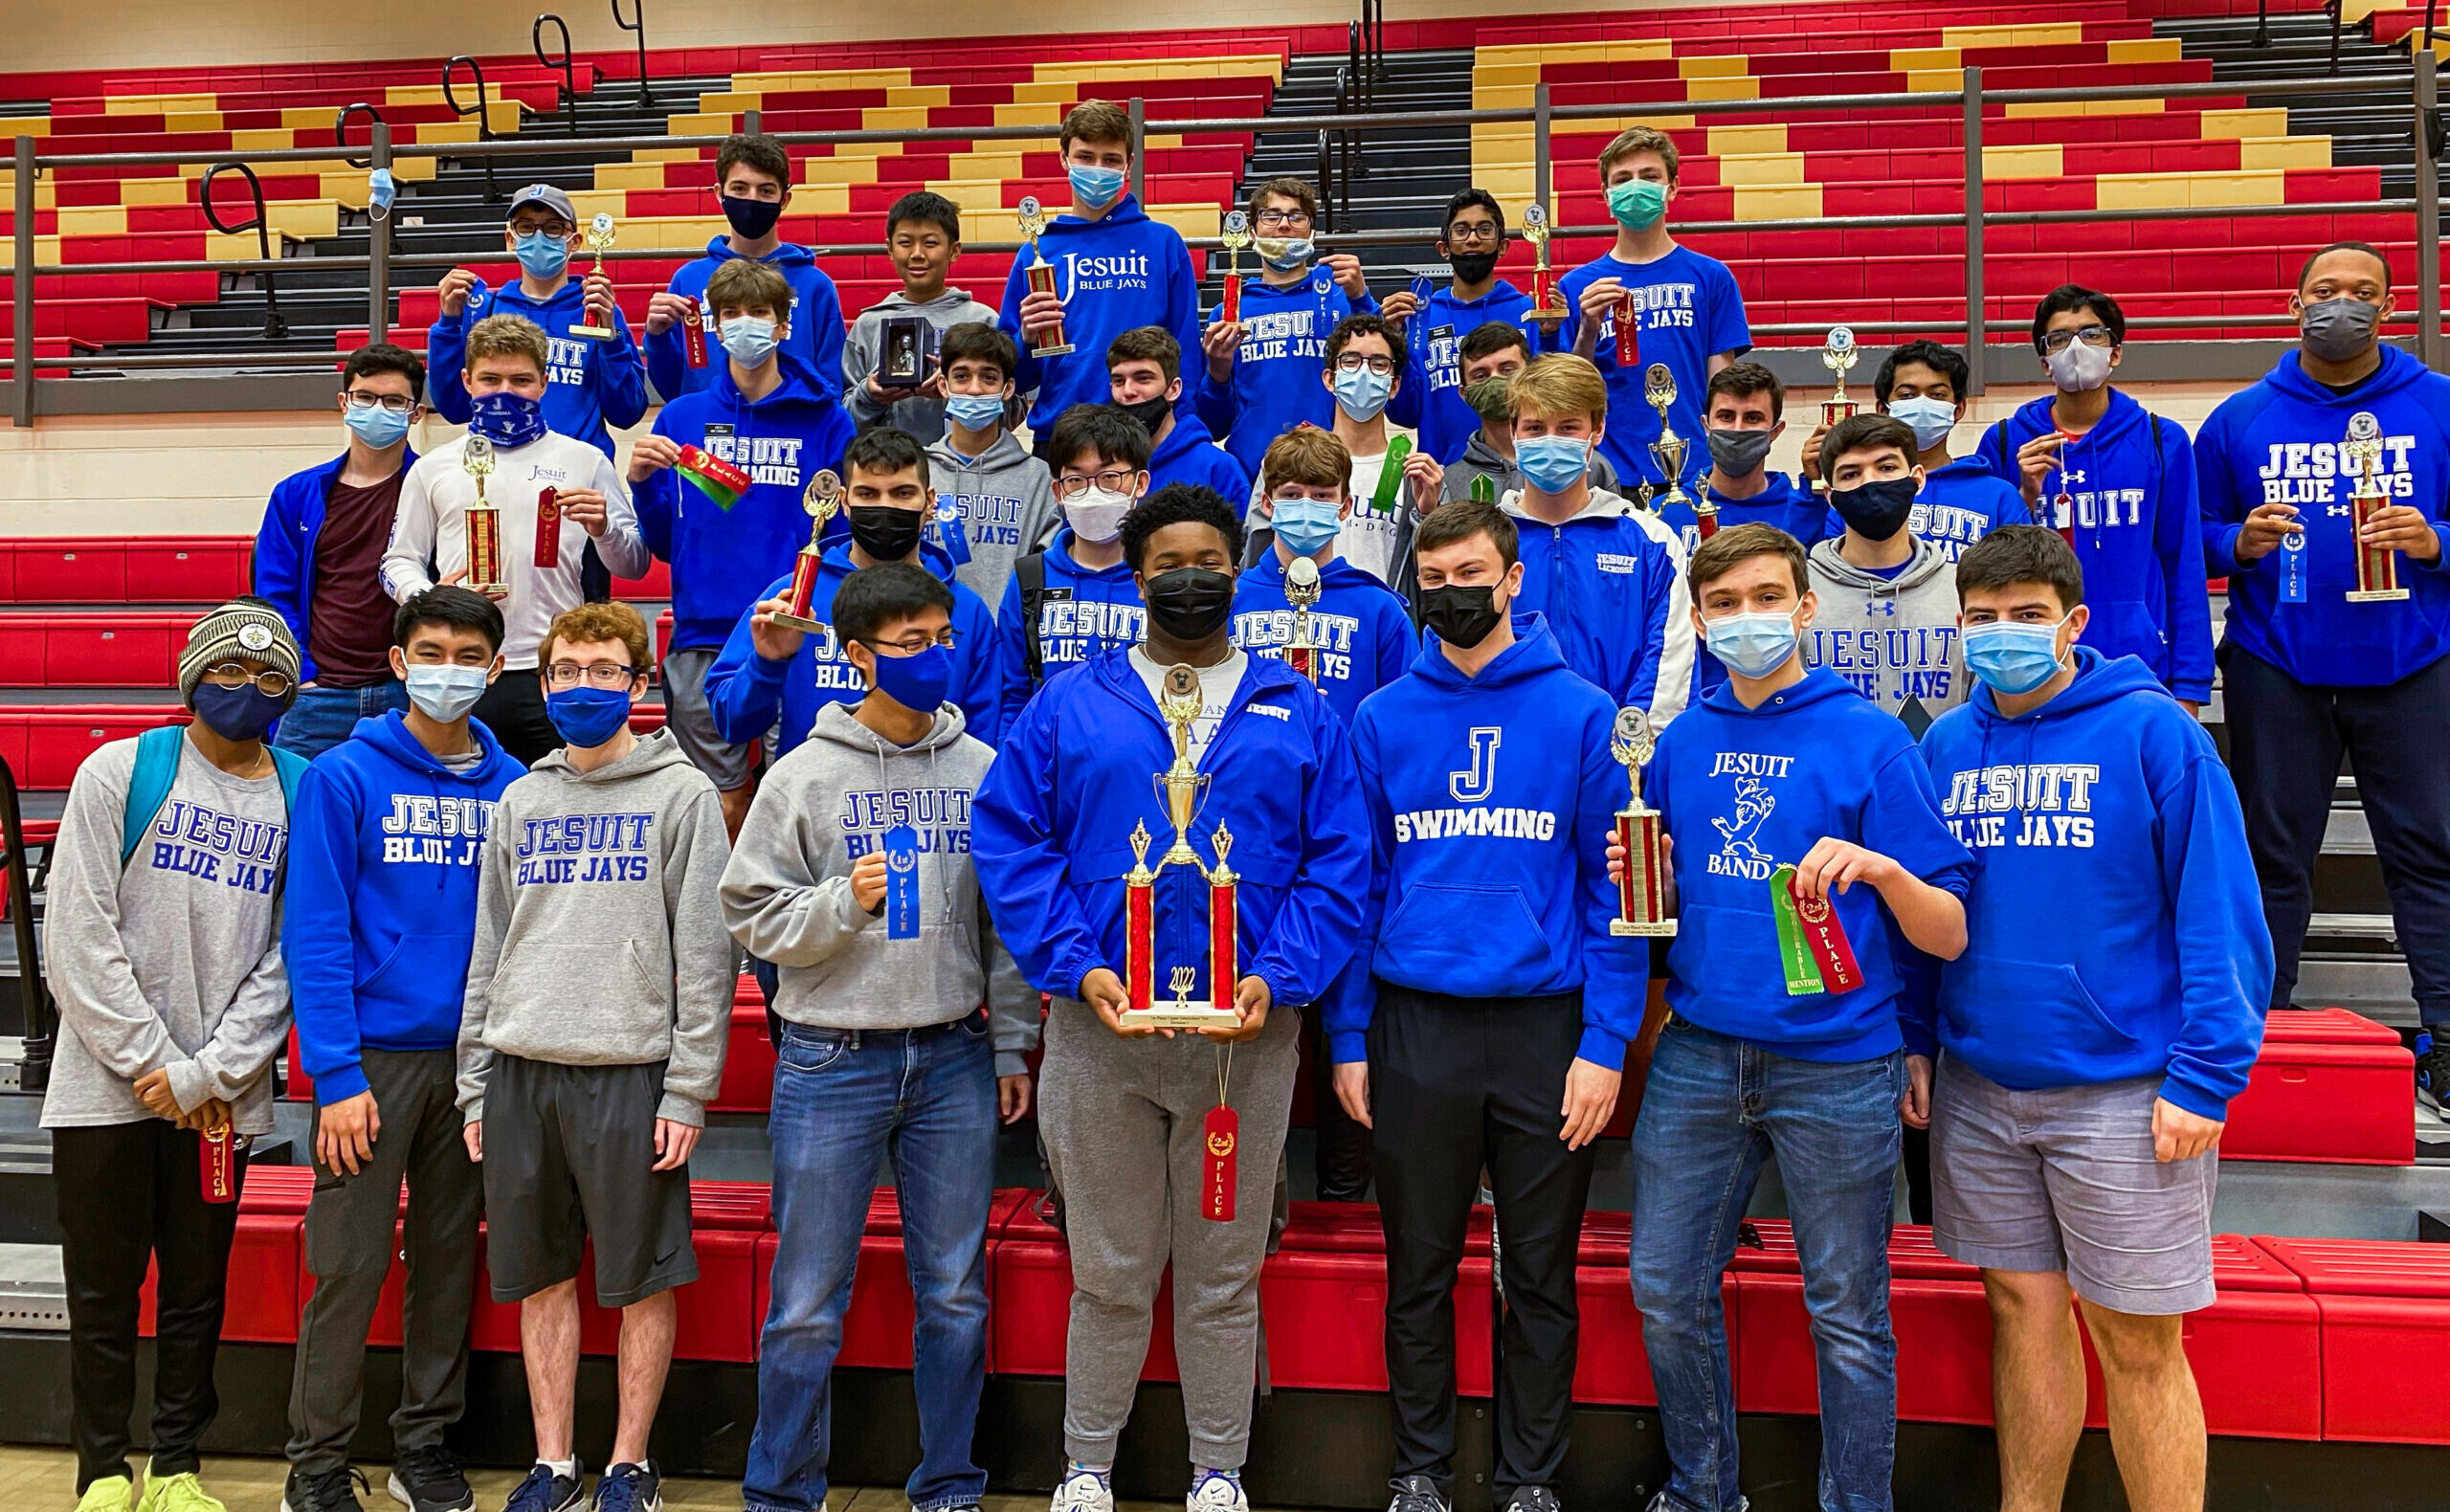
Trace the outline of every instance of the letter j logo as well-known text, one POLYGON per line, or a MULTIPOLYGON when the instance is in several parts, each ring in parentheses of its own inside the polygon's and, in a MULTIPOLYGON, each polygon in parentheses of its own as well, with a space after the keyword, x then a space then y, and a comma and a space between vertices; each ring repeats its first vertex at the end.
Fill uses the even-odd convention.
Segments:
POLYGON ((1450 793, 1458 803, 1470 804, 1482 802, 1489 797, 1494 788, 1497 753, 1502 738, 1502 729, 1497 727, 1475 727, 1469 731, 1470 767, 1449 773, 1450 793))

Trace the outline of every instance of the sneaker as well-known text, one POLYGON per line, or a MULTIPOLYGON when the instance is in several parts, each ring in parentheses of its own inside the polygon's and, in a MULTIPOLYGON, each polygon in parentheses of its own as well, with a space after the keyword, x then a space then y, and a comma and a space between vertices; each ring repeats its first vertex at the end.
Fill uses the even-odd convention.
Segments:
POLYGON ((1186 1512, 1249 1512, 1249 1505, 1237 1476, 1229 1475, 1211 1470, 1204 1473, 1186 1498, 1186 1512))
POLYGON ((390 1497, 415 1512, 472 1512, 476 1500, 456 1457, 438 1446, 428 1445, 403 1454, 390 1471, 387 1487, 390 1497))
POLYGON ((659 1494, 659 1477, 649 1462, 623 1462, 609 1466, 600 1478, 590 1504, 593 1512, 662 1512, 663 1505, 659 1494))
POLYGON ((136 1505, 136 1512, 228 1512, 226 1504, 204 1490, 197 1473, 189 1472, 167 1476, 155 1476, 148 1465, 143 1494, 136 1505))
POLYGON ((1415 1475, 1399 1478, 1390 1483, 1394 1493, 1388 1512, 1451 1512, 1450 1505, 1432 1479, 1426 1476, 1415 1475))
POLYGON ((1089 1471, 1074 1470, 1069 1473, 1053 1495, 1049 1512, 1114 1512, 1114 1498, 1108 1478, 1089 1471))
POLYGON ((293 1468, 288 1474, 278 1512, 365 1512, 358 1493, 371 1494, 366 1477, 354 1468, 346 1465, 312 1477, 293 1468))
POLYGON ((135 1502, 135 1491, 132 1481, 125 1476, 100 1478, 87 1487, 77 1505, 76 1512, 132 1512, 135 1502))
POLYGON ((1562 1512, 1561 1502, 1551 1490, 1544 1486, 1519 1487, 1508 1500, 1505 1505, 1505 1512, 1562 1512))
POLYGON ((572 1512, 586 1501, 583 1487, 584 1464, 574 1460, 574 1474, 567 1477, 557 1475, 549 1465, 537 1463, 505 1501, 502 1512, 572 1512))
POLYGON ((2418 1036, 2417 1061, 2417 1087, 2418 1098, 2445 1118, 2450 1118, 2450 1044, 2427 1033, 2418 1036))

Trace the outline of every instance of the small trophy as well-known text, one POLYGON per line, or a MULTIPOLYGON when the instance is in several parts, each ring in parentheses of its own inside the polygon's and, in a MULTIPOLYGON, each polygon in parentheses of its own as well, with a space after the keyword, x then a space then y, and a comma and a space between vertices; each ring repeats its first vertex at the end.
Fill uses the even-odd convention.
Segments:
POLYGON ((1285 595, 1292 611, 1292 625, 1282 657, 1290 669, 1316 684, 1319 678, 1317 649, 1312 640, 1310 612, 1319 601, 1323 590, 1318 567, 1308 556, 1295 556, 1285 572, 1285 595))
MULTIPOLYGON (((1036 196, 1024 196, 1017 207, 1018 222, 1028 245, 1030 260, 1026 267, 1031 293, 1056 294, 1057 288, 1055 268, 1044 260, 1037 239, 1047 227, 1047 217, 1036 196)), ((1031 337, 1031 352, 1041 358, 1070 354, 1074 349, 1059 322, 1053 327, 1031 337)))
POLYGON ((889 316, 881 321, 879 381, 884 387, 916 389, 925 382, 937 352, 937 333, 932 322, 924 316, 889 316))
POLYGON ((1152 870, 1146 856, 1152 838, 1142 821, 1129 836, 1135 861, 1126 876, 1126 986, 1128 1005, 1119 1016, 1124 1025, 1138 1028, 1205 1030, 1238 1027, 1241 1018, 1233 1006, 1238 981, 1236 877, 1226 864, 1233 838, 1221 823, 1211 837, 1217 862, 1213 869, 1202 864, 1188 835, 1210 777, 1198 769, 1191 751, 1192 726, 1204 704, 1196 670, 1179 662, 1167 670, 1159 703, 1175 753, 1170 767, 1154 779, 1174 833, 1172 844, 1152 870), (1198 972, 1194 964, 1172 965, 1169 970, 1169 1002, 1155 999, 1154 886, 1160 873, 1172 865, 1186 865, 1202 875, 1209 887, 1209 998, 1194 999, 1198 972))
POLYGON ((1244 211, 1236 210, 1225 213, 1220 240, 1227 256, 1219 316, 1220 322, 1230 324, 1238 322, 1241 279, 1238 271, 1238 253, 1253 242, 1249 216, 1244 211))
POLYGON ((2344 596, 2352 603, 2408 600, 2411 591, 2399 583, 2396 552, 2391 548, 2369 546, 2362 541, 2364 530, 2375 512, 2392 504, 2380 481, 2379 467, 2383 445, 2379 422, 2372 412, 2360 411, 2351 417, 2347 439, 2341 447, 2342 459, 2353 478, 2350 501, 2351 537, 2356 554, 2357 587, 2344 596))
POLYGON ((1619 293, 1614 318, 1615 364, 1630 371, 1641 366, 1638 333, 1638 322, 1634 294, 1628 290, 1619 293))
POLYGON ((475 481, 476 499, 464 510, 467 560, 465 585, 476 592, 492 594, 507 592, 503 578, 499 507, 486 500, 486 479, 496 469, 496 457, 492 443, 483 435, 471 431, 465 438, 461 467, 475 481))
POLYGON ((1526 206, 1522 213, 1523 235, 1535 247, 1536 261, 1533 277, 1531 306, 1525 318, 1544 327, 1553 327, 1565 321, 1567 310, 1557 296, 1554 273, 1548 258, 1548 245, 1551 233, 1546 206, 1536 202, 1526 206))
MULTIPOLYGON (((585 234, 586 243, 594 259, 590 276, 602 273, 604 256, 616 240, 614 219, 609 212, 598 212, 592 218, 585 234)), ((570 336, 595 341, 612 341, 616 334, 612 325, 612 312, 607 309, 602 316, 605 323, 600 325, 592 323, 568 327, 570 336)))
POLYGON ((1845 375, 1860 357, 1854 334, 1849 327, 1840 325, 1831 328, 1827 334, 1821 357, 1824 366, 1834 373, 1835 385, 1832 395, 1822 402, 1823 424, 1832 427, 1857 413, 1860 406, 1846 395, 1845 375))
POLYGON ((788 592, 789 608, 772 615, 772 623, 806 633, 822 633, 826 625, 812 615, 813 590, 821 569, 823 534, 830 520, 837 512, 842 481, 831 469, 818 471, 809 483, 804 493, 803 507, 813 520, 811 538, 795 558, 792 579, 788 592))
POLYGON ((687 363, 692 369, 702 369, 708 366, 708 349, 706 338, 706 319, 702 297, 683 297, 688 306, 688 312, 681 323, 687 363))
POLYGON ((1611 750, 1615 760, 1627 768, 1632 790, 1628 806, 1615 814, 1615 834, 1625 856, 1619 889, 1619 916, 1609 923, 1613 937, 1674 937, 1679 924, 1664 915, 1667 875, 1662 849, 1662 814, 1645 805, 1641 795, 1642 768, 1653 756, 1655 741, 1645 710, 1636 706, 1620 709, 1612 733, 1611 750))
POLYGON ((1691 505, 1693 501, 1682 488, 1682 476, 1688 455, 1688 443, 1674 434, 1669 422, 1669 412, 1677 397, 1677 388, 1672 374, 1665 364, 1654 363, 1645 371, 1645 400, 1659 413, 1660 428, 1659 438, 1648 449, 1667 484, 1659 501, 1661 510, 1677 505, 1691 505))

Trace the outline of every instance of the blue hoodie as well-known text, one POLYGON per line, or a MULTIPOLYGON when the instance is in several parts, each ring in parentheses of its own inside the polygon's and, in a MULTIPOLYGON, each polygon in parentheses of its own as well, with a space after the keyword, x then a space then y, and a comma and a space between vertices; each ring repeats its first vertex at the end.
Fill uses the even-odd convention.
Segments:
MULTIPOLYGON (((2152 415, 2125 392, 2113 390, 2104 418, 2089 434, 2060 450, 2066 469, 2050 473, 2044 482, 2040 523, 2070 530, 2091 611, 2086 641, 2109 656, 2135 655, 2181 700, 2208 701, 2213 672, 2209 601, 2196 498, 2196 468, 2187 433, 2175 422, 2152 415), (2052 501, 2062 487, 2072 498, 2073 520, 2058 521, 2052 501)), ((2044 394, 1987 430, 1976 455, 2002 480, 2016 478, 2015 455, 2025 442, 2056 429, 2050 414, 2056 395, 2044 394)))
POLYGON ((1146 610, 1128 561, 1093 570, 1080 566, 1072 554, 1077 539, 1066 524, 1043 553, 1045 594, 1035 630, 1041 647, 1040 678, 1033 683, 1029 672, 1028 635, 1017 572, 1007 583, 995 621, 1004 683, 1002 728, 1010 728, 1026 703, 1043 682, 1107 651, 1135 645, 1144 637, 1146 610))
MULTIPOLYGON (((274 487, 253 551, 253 592, 276 604, 301 651, 301 681, 312 681, 317 676, 310 636, 311 608, 317 546, 331 495, 348 460, 346 452, 330 461, 291 475, 274 487)), ((417 458, 412 448, 406 448, 401 458, 402 478, 417 458)))
POLYGON ((300 783, 292 827, 281 942, 304 1071, 312 1078, 320 1106, 366 1093, 362 1049, 400 1052, 450 1050, 457 1044, 486 829, 502 789, 525 771, 477 721, 468 728, 482 756, 470 772, 456 772, 422 747, 398 711, 358 721, 349 738, 312 764, 300 783))
POLYGON ((805 480, 820 470, 840 470, 842 452, 857 429, 841 407, 824 393, 789 352, 782 355, 783 383, 759 400, 746 401, 724 362, 714 384, 664 406, 653 433, 683 445, 695 445, 751 473, 753 486, 727 511, 668 467, 634 486, 633 501, 643 539, 656 557, 672 564, 673 650, 722 646, 740 618, 753 585, 791 571, 793 556, 809 539, 811 524, 803 506, 805 480))
POLYGON ((1800 862, 1823 836, 1849 841, 1888 856, 1920 879, 1963 898, 1974 864, 1942 819, 1930 778, 1904 723, 1823 667, 1748 710, 1726 685, 1713 690, 1661 735, 1646 777, 1645 799, 1662 813, 1680 901, 1680 929, 1669 951, 1667 1003, 1674 1012, 1706 1029, 1799 1059, 1835 1062, 1881 1057, 1904 1046, 1899 1020, 1908 949, 1875 889, 1860 883, 1831 900, 1862 975, 1861 985, 1840 994, 1788 995, 1770 893, 1774 867, 1800 862))
POLYGON ((1475 328, 1494 321, 1512 325, 1523 332, 1533 355, 1553 347, 1554 339, 1540 326, 1523 319, 1531 307, 1530 297, 1501 278, 1486 293, 1471 300, 1459 300, 1449 286, 1436 290, 1406 322, 1407 366, 1405 377, 1390 403, 1387 415, 1392 423, 1418 429, 1418 445, 1445 467, 1460 459, 1482 422, 1461 397, 1459 345, 1475 328))
POLYGON ((2311 686, 2380 686, 2405 679, 2450 652, 2450 551, 2428 566, 2400 554, 2397 582, 2411 592, 2406 601, 2349 603, 2343 595, 2356 586, 2354 543, 2338 450, 2354 413, 2372 412, 2382 431, 2381 479, 2394 503, 2417 506, 2439 527, 2450 519, 2450 381, 2401 350, 2385 345, 2377 371, 2344 397, 2308 378, 2292 350, 2261 382, 2226 399, 2201 427, 2194 453, 2202 491, 2203 550, 2209 571, 2229 576, 2226 642, 2311 686), (2283 600, 2286 550, 2278 547, 2252 564, 2239 565, 2233 552, 2245 515, 2265 501, 2293 503, 2305 538, 2304 601, 2283 600))
MULTIPOLYGON (((1128 837, 1139 824, 1154 838, 1149 856, 1161 856, 1173 834, 1153 778, 1174 760, 1169 732, 1127 650, 1111 651, 1046 685, 1012 728, 973 807, 973 857, 998 933, 1034 987, 1077 999, 1083 976, 1097 967, 1125 971, 1125 876, 1135 863, 1128 837)), ((1238 876, 1238 972, 1261 978, 1279 1007, 1315 1003, 1353 955, 1372 866, 1368 825, 1346 726, 1310 687, 1278 661, 1250 656, 1230 708, 1198 760, 1210 781, 1192 825, 1196 852, 1213 859, 1212 834, 1221 823, 1232 834, 1229 865, 1238 876)), ((1208 886, 1190 867, 1162 870, 1153 891, 1155 960, 1160 991, 1173 964, 1196 965, 1201 990, 1208 989, 1208 886)))
POLYGON ((1592 488, 1586 509, 1561 525, 1546 524, 1522 513, 1520 493, 1506 495, 1500 502, 1516 523, 1525 575, 1514 611, 1542 614, 1568 665, 1621 706, 1642 706, 1661 727, 1685 708, 1694 674, 1696 639, 1690 621, 1688 590, 1673 532, 1658 516, 1637 511, 1617 495, 1592 488))
MULTIPOLYGON (((793 303, 786 318, 788 334, 780 348, 805 369, 812 387, 828 399, 840 400, 845 323, 836 287, 805 246, 784 242, 759 259, 783 275, 792 293, 793 303)), ((684 331, 678 325, 643 339, 645 369, 658 395, 668 403, 709 387, 728 364, 709 310, 703 331, 708 366, 693 369, 687 363, 684 331)), ((702 299, 715 267, 738 257, 727 233, 711 238, 704 256, 684 265, 674 276, 668 292, 694 300, 702 299)))
POLYGON ((1302 281, 1281 288, 1255 277, 1244 281, 1239 314, 1244 332, 1230 380, 1220 387, 1210 378, 1198 349, 1186 348, 1185 362, 1197 369, 1193 393, 1196 415, 1249 477, 1258 478, 1266 447, 1281 434, 1304 423, 1331 430, 1336 407, 1325 382, 1326 338, 1345 317, 1356 311, 1376 313, 1376 300, 1351 301, 1324 266, 1314 265, 1302 281))
POLYGON ((465 426, 474 414, 465 383, 466 331, 481 319, 500 314, 519 315, 543 327, 551 347, 542 411, 549 430, 588 442, 610 456, 615 455, 611 430, 634 427, 646 413, 647 396, 638 349, 618 308, 612 313, 612 340, 599 341, 568 335, 570 327, 586 323, 583 280, 574 272, 551 299, 540 304, 527 297, 515 277, 497 290, 479 278, 460 316, 439 315, 429 332, 429 394, 434 411, 449 422, 465 426))
POLYGON ((1668 412, 1675 434, 1696 444, 1686 478, 1708 467, 1706 449, 1700 446, 1710 358, 1723 353, 1741 355, 1751 346, 1742 296, 1727 266, 1681 244, 1651 263, 1629 265, 1608 254, 1559 278, 1559 297, 1569 312, 1558 337, 1558 349, 1574 350, 1581 328, 1579 302, 1584 290, 1602 278, 1617 278, 1636 298, 1639 316, 1639 367, 1620 368, 1615 358, 1615 315, 1603 316, 1592 359, 1606 380, 1611 407, 1601 445, 1626 489, 1645 480, 1662 486, 1665 478, 1649 455, 1649 444, 1659 436, 1659 420, 1644 396, 1643 367, 1663 362, 1674 375, 1677 396, 1668 412))
MULTIPOLYGON (((705 693, 715 728, 724 741, 741 745, 759 739, 781 719, 777 756, 787 754, 808 738, 819 707, 828 702, 857 703, 866 696, 865 682, 830 629, 833 600, 853 568, 850 543, 837 542, 826 549, 811 599, 812 616, 828 623, 825 630, 805 634, 799 651, 788 661, 768 660, 755 651, 750 623, 757 602, 786 595, 791 583, 789 571, 758 591, 741 613, 704 678, 705 693)), ((963 710, 969 731, 991 746, 997 740, 1005 696, 992 617, 981 599, 955 579, 951 561, 931 544, 921 545, 921 563, 947 584, 953 595, 954 666, 947 697, 963 710)))
POLYGON ((1175 482, 1206 486, 1219 493, 1239 516, 1247 511, 1251 490, 1251 478, 1235 457, 1214 442, 1207 428, 1195 414, 1178 411, 1165 438, 1156 444, 1149 466, 1149 493, 1175 482))
MULTIPOLYGON (((1403 676, 1418 648, 1419 638, 1403 600, 1376 577, 1335 557, 1321 568, 1321 597, 1310 612, 1310 637, 1316 652, 1318 688, 1349 727, 1365 699, 1403 676)), ((1272 545, 1238 578, 1234 611, 1233 640, 1255 655, 1281 660, 1291 636, 1293 614, 1284 592, 1284 565, 1272 545)))
POLYGON ((1188 363, 1203 362, 1195 278, 1187 247, 1177 231, 1147 216, 1136 196, 1125 194, 1095 222, 1065 214, 1056 217, 1039 238, 1040 254, 1056 272, 1056 288, 1065 307, 1064 335, 1074 351, 1043 361, 1034 355, 1020 327, 1018 308, 1029 291, 1027 270, 1033 258, 1026 248, 1014 256, 1000 306, 998 324, 1020 347, 1016 392, 1037 391, 1027 424, 1034 433, 1044 432, 1072 404, 1108 402, 1110 395, 1105 355, 1114 339, 1127 329, 1157 324, 1175 338, 1188 363))
MULTIPOLYGON (((1744 500, 1731 499, 1713 488, 1708 491, 1717 507, 1718 529, 1760 522, 1789 533, 1807 548, 1829 535, 1842 533, 1842 523, 1837 523, 1823 500, 1802 478, 1770 472, 1764 490, 1744 500)), ((1655 497, 1653 502, 1659 517, 1677 531, 1687 560, 1700 544, 1699 521, 1689 503, 1667 507, 1655 497)), ((1707 469, 1699 481, 1687 478, 1686 493, 1707 486, 1707 469)))
MULTIPOLYGON (((2079 643, 2074 681, 2047 702, 2016 719, 2003 716, 1987 685, 1933 723, 1920 747, 1949 823, 1975 858, 1965 954, 1940 967, 1936 1042, 1993 1081, 2020 1091, 2162 1076, 2161 1097, 2205 1118, 2225 1119, 2227 1101, 2244 1089, 2261 1046, 2274 957, 2238 796, 2210 735, 2135 657, 2111 658, 2079 643)), ((1930 1055, 1934 1025, 1919 1013, 1905 1024, 1909 1051, 1930 1055)))
MULTIPOLYGON (((1361 948, 1375 978, 1419 989, 1477 998, 1526 997, 1584 990, 1580 1058, 1615 1071, 1642 1023, 1647 977, 1647 942, 1611 937, 1619 901, 1605 860, 1615 812, 1629 797, 1625 769, 1610 756, 1615 705, 1569 668, 1540 614, 1520 612, 1512 619, 1517 641, 1471 678, 1456 667, 1432 633, 1408 674, 1367 700, 1354 725, 1354 750, 1373 831, 1375 863, 1361 948)), ((1332 1001, 1326 1025, 1335 1062, 1363 1061, 1374 990, 1332 1001)))

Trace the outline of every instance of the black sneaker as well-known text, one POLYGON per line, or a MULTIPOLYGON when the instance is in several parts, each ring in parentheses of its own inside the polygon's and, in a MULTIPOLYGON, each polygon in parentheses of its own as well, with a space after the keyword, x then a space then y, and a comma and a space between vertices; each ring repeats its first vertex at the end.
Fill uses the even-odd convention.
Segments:
POLYGON ((352 1467, 345 1466, 309 1477, 293 1468, 288 1475, 280 1504, 280 1512, 365 1512, 357 1493, 372 1494, 364 1475, 352 1467))
POLYGON ((590 1504, 591 1512, 664 1512, 659 1494, 659 1477, 649 1462, 612 1464, 606 1469, 599 1479, 590 1504))
POLYGON ((586 1501, 583 1483, 584 1464, 574 1459, 574 1475, 558 1476, 549 1465, 537 1463, 505 1501, 503 1512, 572 1512, 586 1501))
POLYGON ((2427 1033, 2418 1036, 2416 1069, 2417 1094, 2420 1100, 2445 1118, 2450 1118, 2450 1044, 2427 1033))
POLYGON ((1506 1501, 1505 1512, 1562 1512, 1561 1502, 1551 1490, 1544 1486, 1519 1487, 1506 1501))
POLYGON ((1388 1512, 1451 1512, 1450 1504, 1430 1477, 1414 1475, 1396 1479, 1390 1483, 1393 1493, 1388 1512))
POLYGON ((476 1500, 456 1457, 438 1446, 425 1446, 401 1455, 390 1475, 387 1487, 390 1497, 415 1512, 472 1512, 476 1500))

